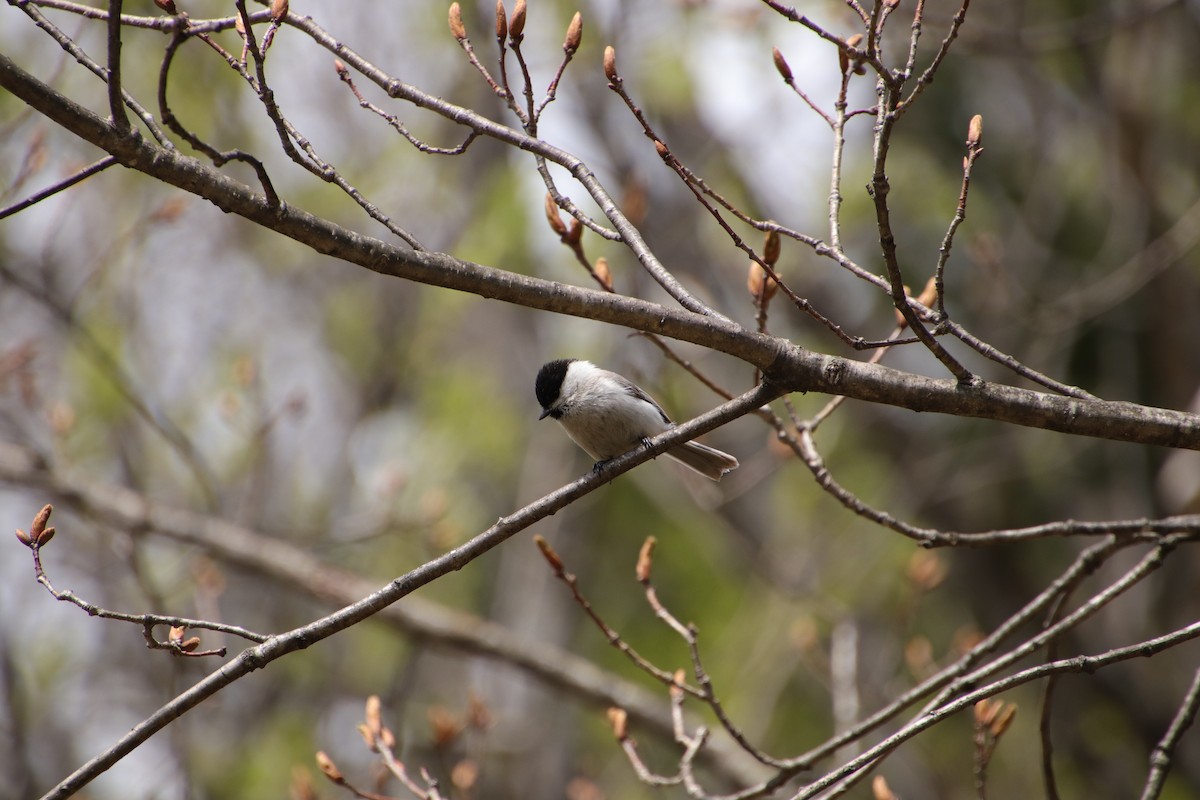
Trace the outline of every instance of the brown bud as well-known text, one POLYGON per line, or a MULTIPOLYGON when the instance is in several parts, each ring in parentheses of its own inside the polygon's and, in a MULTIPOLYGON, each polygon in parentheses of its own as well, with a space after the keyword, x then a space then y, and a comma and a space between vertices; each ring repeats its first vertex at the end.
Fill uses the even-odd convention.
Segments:
POLYGON ((565 237, 565 242, 570 245, 577 245, 581 240, 584 227, 582 222, 572 217, 568 232, 565 237))
POLYGON ((939 554, 931 550, 917 549, 908 561, 907 570, 907 577, 919 591, 930 591, 942 583, 947 575, 948 569, 945 562, 939 554))
POLYGON ((990 731, 993 736, 998 738, 1009 728, 1015 717, 1018 707, 1014 704, 1007 704, 1002 711, 990 725, 990 731))
POLYGON ((1000 709, 1001 703, 985 698, 978 701, 974 706, 973 711, 976 724, 980 727, 987 727, 994 721, 1000 709))
POLYGON ((465 793, 474 787, 477 781, 479 773, 479 767, 477 763, 470 759, 464 759, 455 764, 451 771, 450 779, 452 784, 457 788, 465 793))
POLYGON ((17 528, 15 532, 18 539, 21 543, 27 546, 32 545, 33 540, 31 536, 22 529, 17 528))
POLYGON ((545 197, 544 209, 547 220, 553 231, 561 237, 565 237, 567 233, 567 228, 560 218, 559 209, 551 194, 547 193, 545 197))
POLYGON ((330 757, 323 751, 317 751, 315 758, 318 767, 325 776, 330 780, 336 783, 341 783, 344 779, 342 774, 330 757))
POLYGON ((901 0, 884 0, 884 6, 892 9, 897 8, 900 4, 901 0))
POLYGON ((777 47, 772 47, 772 55, 775 67, 782 78, 787 84, 791 85, 794 81, 794 77, 790 68, 781 52, 777 47))
POLYGON ((172 0, 154 0, 156 6, 168 13, 173 15, 178 13, 175 4, 172 0))
POLYGON ((384 725, 380 732, 379 740, 383 746, 389 750, 393 750, 395 746, 396 742, 395 736, 391 729, 384 725))
POLYGON ((937 298, 937 293, 936 276, 931 276, 917 299, 923 305, 928 308, 933 308, 937 298))
POLYGON ((270 11, 271 20, 279 22, 287 16, 289 9, 289 0, 272 0, 270 11))
POLYGON ((541 552, 543 556, 556 571, 563 571, 564 565, 559 556, 545 539, 540 535, 535 535, 534 539, 535 543, 541 552))
POLYGON ((778 260, 781 253, 781 237, 777 230, 768 230, 765 236, 764 247, 764 254, 763 259, 766 264, 773 267, 778 260))
POLYGON ((677 700, 681 699, 684 692, 683 687, 686 683, 686 672, 682 669, 677 669, 673 675, 673 682, 669 689, 672 699, 677 700))
POLYGON ((616 62, 615 49, 611 46, 606 46, 603 57, 603 67, 606 78, 612 83, 616 83, 620 81, 616 68, 616 62))
POLYGON ((580 12, 576 12, 569 25, 564 42, 563 49, 567 55, 573 55, 578 49, 581 43, 582 31, 582 18, 580 12))
POLYGON ((666 161, 670 156, 670 152, 667 146, 661 141, 656 139, 654 142, 657 154, 666 161))
MULTIPOLYGON (((902 328, 907 327, 907 321, 904 315, 898 307, 894 309, 895 315, 896 325, 902 328)), ((903 288, 906 299, 911 296, 911 289, 908 285, 904 285, 903 288)))
POLYGON ((367 698, 365 706, 365 723, 372 732, 376 734, 382 729, 381 706, 380 698, 376 695, 372 695, 367 698))
POLYGON ((443 706, 435 705, 427 710, 427 718, 431 727, 435 746, 442 748, 453 744, 458 738, 465 725, 451 712, 443 706))
POLYGON ((169 631, 168 637, 168 641, 173 644, 177 645, 182 642, 185 629, 183 626, 172 626, 169 631))
POLYGON ((185 652, 192 652, 196 650, 201 643, 201 639, 198 637, 191 637, 184 641, 179 645, 181 650, 185 652))
POLYGON ((761 299, 765 303, 772 299, 778 289, 778 285, 767 273, 757 261, 750 260, 747 277, 747 289, 753 299, 757 302, 761 299))
POLYGON ((514 44, 518 44, 522 38, 526 19, 526 4, 525 0, 516 0, 511 20, 509 26, 509 40, 514 44))
POLYGON ((39 536, 37 540, 38 547, 42 547, 49 543, 56 533, 56 528, 52 526, 46 528, 39 536))
POLYGON ((377 750, 377 740, 374 732, 364 723, 357 724, 357 729, 363 739, 369 750, 373 752, 377 750))
POLYGON ((41 535, 45 528, 53 509, 51 505, 47 504, 41 508, 34 518, 30 530, 30 535, 35 539, 41 535))
POLYGON ((467 38, 465 27, 462 19, 461 8, 459 2, 453 2, 449 8, 448 17, 449 27, 451 32, 455 39, 461 42, 467 38))
POLYGON ((653 563, 653 553, 656 543, 656 538, 653 536, 648 536, 641 547, 636 567, 636 576, 638 581, 644 584, 649 581, 653 563))
POLYGON ((880 775, 876 775, 873 779, 872 784, 872 792, 873 800, 896 800, 896 796, 891 790, 884 776, 880 775))
POLYGON ((348 70, 345 64, 339 59, 334 58, 334 68, 340 78, 344 79, 348 78, 348 70))
POLYGON ((508 35, 508 26, 505 8, 502 0, 497 0, 496 4, 495 19, 495 33, 497 40, 501 41, 508 35))
MULTIPOLYGON (((854 34, 845 41, 849 47, 857 49, 862 42, 864 38, 862 34, 854 34)), ((865 73, 865 68, 861 58, 854 58, 853 71, 856 74, 861 75, 865 73)), ((844 50, 841 50, 840 62, 843 74, 848 66, 849 53, 844 50)))
POLYGON ((971 119, 969 125, 967 142, 968 146, 972 149, 978 148, 981 144, 982 132, 982 115, 976 114, 971 119))
POLYGON ((618 707, 610 707, 607 711, 607 717, 613 731, 615 738, 619 741, 624 741, 627 737, 627 711, 618 707))
POLYGON ((598 257, 593 268, 597 279, 603 288, 609 292, 613 291, 613 281, 611 272, 606 257, 598 257))
POLYGON ((243 19, 240 13, 235 16, 235 28, 236 32, 244 38, 246 33, 245 26, 243 19))

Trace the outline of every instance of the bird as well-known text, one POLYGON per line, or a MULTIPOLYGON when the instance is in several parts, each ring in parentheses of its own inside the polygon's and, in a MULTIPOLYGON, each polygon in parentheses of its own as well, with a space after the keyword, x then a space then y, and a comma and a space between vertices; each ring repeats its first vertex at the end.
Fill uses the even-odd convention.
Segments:
MULTIPOLYGON (((592 471, 600 471, 607 462, 648 442, 650 438, 675 426, 660 405, 638 386, 620 374, 600 368, 586 360, 566 358, 549 361, 539 369, 535 382, 535 393, 542 410, 539 420, 549 417, 558 421, 572 440, 596 461, 592 471)), ((739 466, 738 460, 731 455, 697 442, 689 441, 674 446, 666 452, 668 456, 715 482, 739 466)))

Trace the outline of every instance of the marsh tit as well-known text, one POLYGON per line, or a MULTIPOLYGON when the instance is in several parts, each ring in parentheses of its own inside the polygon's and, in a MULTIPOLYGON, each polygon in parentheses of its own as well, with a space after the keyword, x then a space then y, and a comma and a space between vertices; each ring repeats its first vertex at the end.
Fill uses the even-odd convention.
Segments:
MULTIPOLYGON (((597 461, 594 469, 600 469, 604 463, 633 449, 674 426, 662 408, 640 388, 619 374, 599 368, 586 360, 560 359, 545 363, 536 376, 535 394, 543 410, 539 419, 550 417, 558 421, 573 441, 597 461)), ((739 466, 737 458, 693 440, 672 447, 666 454, 697 472, 715 481, 739 466)))

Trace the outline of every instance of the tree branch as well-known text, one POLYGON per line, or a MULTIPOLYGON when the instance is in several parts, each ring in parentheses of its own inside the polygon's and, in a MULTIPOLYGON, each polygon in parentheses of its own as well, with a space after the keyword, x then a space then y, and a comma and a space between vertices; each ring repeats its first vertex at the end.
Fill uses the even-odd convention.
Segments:
POLYGON ((0 53, 0 85, 55 122, 113 155, 125 166, 202 197, 228 213, 234 213, 323 253, 383 274, 478 295, 536 309, 572 315, 683 340, 732 355, 758 367, 777 388, 790 391, 815 391, 906 408, 988 419, 1078 435, 1200 450, 1200 415, 1119 402, 1060 397, 1004 385, 933 379, 880 366, 811 352, 786 341, 753 332, 723 318, 667 307, 646 301, 530 277, 457 259, 442 253, 413 252, 358 233, 288 205, 273 206, 266 197, 201 162, 114 129, 110 123, 47 86, 0 53))

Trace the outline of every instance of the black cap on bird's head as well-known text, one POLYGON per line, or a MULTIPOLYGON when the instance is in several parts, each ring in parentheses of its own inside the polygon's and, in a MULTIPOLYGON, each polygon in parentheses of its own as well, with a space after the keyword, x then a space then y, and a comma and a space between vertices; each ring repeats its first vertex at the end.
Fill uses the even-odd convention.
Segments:
POLYGON ((546 363, 540 368, 535 381, 535 391, 537 399, 543 410, 539 420, 549 416, 557 418, 553 404, 559 399, 561 388, 569 365, 577 359, 558 359, 546 363))

